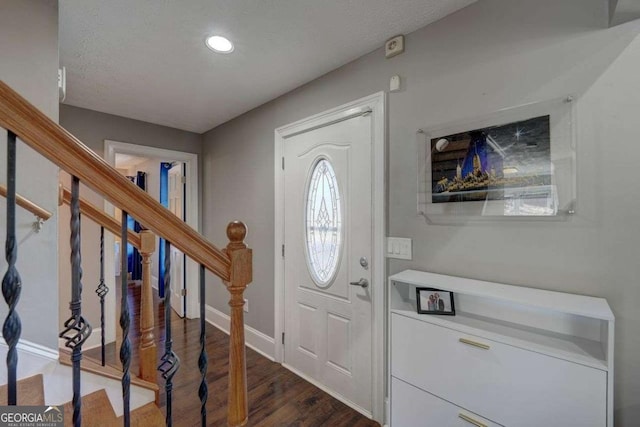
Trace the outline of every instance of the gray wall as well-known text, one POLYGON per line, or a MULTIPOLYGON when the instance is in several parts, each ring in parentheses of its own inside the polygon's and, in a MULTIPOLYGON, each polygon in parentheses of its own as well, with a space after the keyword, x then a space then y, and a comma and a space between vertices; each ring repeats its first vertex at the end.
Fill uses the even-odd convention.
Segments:
POLYGON ((636 0, 609 0, 610 20, 610 25, 612 26, 638 19, 640 18, 640 3, 636 0))
POLYGON ((62 104, 60 108, 60 123, 76 137, 99 155, 103 156, 105 139, 146 146, 199 154, 201 153, 201 138, 199 134, 122 117, 81 108, 62 104))
MULTIPOLYGON (((638 251, 640 228, 636 225, 640 206, 636 172, 640 149, 636 127, 640 111, 640 42, 638 21, 607 29, 608 7, 602 0, 482 0, 457 13, 407 36, 407 53, 387 61, 379 49, 292 92, 206 133, 203 150, 205 235, 216 243, 225 244, 225 224, 231 219, 245 220, 249 227, 248 243, 254 250, 254 282, 246 293, 250 303, 247 324, 273 337, 274 160, 274 128, 387 88, 390 76, 398 74, 404 79, 403 91, 388 95, 388 147, 389 235, 414 238, 414 260, 409 262, 392 260, 387 267, 390 274, 410 268, 513 284, 605 297, 616 313, 616 414, 618 426, 634 426, 640 424, 640 316, 636 307, 640 298, 638 251), (577 213, 569 222, 499 222, 450 226, 428 225, 416 210, 416 129, 531 102, 557 98, 571 93, 577 95, 578 173, 577 213)), ((209 276, 208 304, 226 312, 227 295, 217 280, 209 276)))
MULTIPOLYGON (((64 105, 60 105, 60 124, 100 156, 104 156, 104 140, 109 140, 178 151, 200 154, 202 137, 198 134, 76 107, 64 105)), ((99 272, 99 226, 89 220, 83 220, 82 227, 83 283, 85 287, 83 306, 85 314, 92 326, 99 327, 100 323, 99 301, 93 291, 98 282, 99 272)), ((69 232, 69 210, 66 206, 60 209, 59 221, 60 237, 59 267, 60 299, 60 322, 64 321, 68 315, 68 305, 64 303, 70 296, 70 290, 67 284, 70 283, 69 246, 68 240, 69 232)), ((103 199, 91 190, 84 187, 81 190, 81 195, 97 206, 103 207, 103 199)), ((69 176, 61 173, 60 181, 68 186, 70 181, 69 176)), ((108 313, 107 322, 116 323, 115 313, 108 313)))
MULTIPOLYGON (((18 269, 22 279, 22 292, 18 307, 23 327, 22 338, 53 349, 57 349, 58 320, 57 257, 57 167, 22 143, 18 141, 18 162, 17 191, 54 214, 38 235, 32 231, 33 216, 19 207, 17 209, 18 269)), ((58 99, 57 80, 58 58, 58 2, 38 0, 1 0, 0 6, 0 79, 17 91, 57 123, 58 117, 58 99)), ((6 134, 0 130, 0 183, 6 184, 6 134)), ((6 206, 4 198, 0 198, 0 241, 5 242, 5 230, 6 206)), ((4 319, 8 310, 3 299, 0 305, 0 318, 4 319)), ((3 255, 0 259, 0 274, 5 274, 7 265, 3 255)))

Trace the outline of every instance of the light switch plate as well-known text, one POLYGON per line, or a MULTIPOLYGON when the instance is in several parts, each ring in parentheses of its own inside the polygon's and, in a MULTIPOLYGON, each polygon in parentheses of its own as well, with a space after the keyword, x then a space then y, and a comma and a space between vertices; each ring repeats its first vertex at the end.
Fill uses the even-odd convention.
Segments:
POLYGON ((387 240, 387 249, 386 254, 387 258, 403 259, 410 260, 412 259, 412 239, 408 238, 388 237, 387 240))

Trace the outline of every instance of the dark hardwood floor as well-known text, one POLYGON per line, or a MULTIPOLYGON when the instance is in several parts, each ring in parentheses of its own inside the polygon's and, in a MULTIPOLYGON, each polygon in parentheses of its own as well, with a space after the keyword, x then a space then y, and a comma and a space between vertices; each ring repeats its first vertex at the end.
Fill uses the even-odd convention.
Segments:
MULTIPOLYGON (((249 406, 249 425, 266 427, 277 426, 379 426, 379 424, 367 418, 291 372, 247 347, 246 357, 249 406)), ((182 366, 174 378, 173 421, 175 426, 200 426, 200 403, 198 395, 200 376, 197 363, 200 349, 199 336, 199 320, 186 320, 172 314, 173 349, 180 358, 182 366)), ((226 409, 228 376, 228 335, 207 323, 206 334, 209 363, 207 377, 209 396, 207 404, 207 422, 209 426, 226 426, 226 409)), ((131 366, 131 373, 138 373, 137 352, 139 337, 139 313, 140 287, 132 284, 127 291, 130 310, 133 314, 130 337, 134 355, 131 366)), ((162 302, 155 296, 156 316, 155 333, 159 357, 164 350, 164 307, 162 302)), ((114 343, 107 347, 107 363, 120 367, 120 362, 114 343)), ((100 360, 100 349, 96 348, 85 352, 85 356, 100 360)), ((161 396, 161 407, 165 405, 163 390, 161 396)), ((158 374, 158 384, 164 385, 162 378, 158 374)))

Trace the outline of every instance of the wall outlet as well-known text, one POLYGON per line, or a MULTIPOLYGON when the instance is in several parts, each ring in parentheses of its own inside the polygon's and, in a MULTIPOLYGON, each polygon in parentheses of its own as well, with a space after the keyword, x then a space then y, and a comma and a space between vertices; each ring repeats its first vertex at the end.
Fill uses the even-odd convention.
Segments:
POLYGON ((249 310, 248 304, 248 300, 246 297, 244 300, 244 304, 243 308, 244 312, 247 312, 248 314, 249 310))
POLYGON ((412 239, 408 238, 387 237, 387 252, 386 254, 387 258, 403 259, 410 260, 412 259, 412 239))

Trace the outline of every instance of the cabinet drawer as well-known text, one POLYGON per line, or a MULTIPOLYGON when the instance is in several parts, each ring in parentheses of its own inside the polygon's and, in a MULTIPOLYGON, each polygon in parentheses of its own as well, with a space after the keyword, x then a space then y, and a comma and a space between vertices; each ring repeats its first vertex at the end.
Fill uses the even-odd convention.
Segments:
POLYGON ((396 314, 391 315, 391 375, 403 380, 446 400, 507 426, 564 426, 601 427, 606 425, 606 372, 501 343, 462 333, 452 329, 409 318, 396 314), (459 339, 468 340, 465 344, 459 339))
POLYGON ((392 377, 391 403, 391 427, 501 427, 501 426, 475 414, 465 410, 400 380, 392 377))

